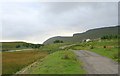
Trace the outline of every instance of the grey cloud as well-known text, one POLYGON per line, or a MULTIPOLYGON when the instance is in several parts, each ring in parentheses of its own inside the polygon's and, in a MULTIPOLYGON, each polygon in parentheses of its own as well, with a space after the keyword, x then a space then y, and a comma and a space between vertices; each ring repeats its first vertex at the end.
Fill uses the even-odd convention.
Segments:
POLYGON ((2 18, 3 26, 3 39, 6 40, 20 40, 20 39, 24 40, 28 40, 32 42, 38 42, 42 43, 42 42, 50 37, 60 35, 71 35, 74 33, 78 32, 82 32, 92 28, 109 26, 113 25, 117 25, 117 16, 118 18, 117 11, 117 3, 111 2, 97 2, 99 3, 93 2, 44 2, 40 3, 23 3, 3 4, 3 14, 2 18))

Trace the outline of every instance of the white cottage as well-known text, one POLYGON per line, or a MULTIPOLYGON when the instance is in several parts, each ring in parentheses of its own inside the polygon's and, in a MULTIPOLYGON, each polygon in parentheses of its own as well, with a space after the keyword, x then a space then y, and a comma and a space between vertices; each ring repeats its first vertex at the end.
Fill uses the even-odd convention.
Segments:
POLYGON ((92 41, 89 39, 84 40, 87 42, 92 41))

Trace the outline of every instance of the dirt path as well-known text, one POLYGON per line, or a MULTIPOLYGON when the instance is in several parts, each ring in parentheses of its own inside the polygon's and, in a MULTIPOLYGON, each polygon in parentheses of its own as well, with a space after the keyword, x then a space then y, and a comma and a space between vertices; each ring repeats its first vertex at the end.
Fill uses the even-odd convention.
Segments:
POLYGON ((64 49, 75 45, 77 44, 70 44, 72 45, 67 45, 59 47, 59 49, 64 49))
POLYGON ((110 59, 99 55, 93 52, 80 50, 78 51, 74 51, 78 58, 79 59, 82 61, 84 65, 83 65, 85 70, 89 73, 87 74, 118 74, 118 64, 110 59))

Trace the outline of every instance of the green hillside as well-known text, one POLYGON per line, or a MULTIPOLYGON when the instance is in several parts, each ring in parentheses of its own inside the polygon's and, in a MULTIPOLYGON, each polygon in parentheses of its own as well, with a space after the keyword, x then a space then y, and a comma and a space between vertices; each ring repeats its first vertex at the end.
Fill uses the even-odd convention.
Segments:
POLYGON ((43 44, 49 44, 54 43, 55 40, 62 40, 64 42, 72 43, 77 42, 81 42, 82 40, 89 39, 95 39, 100 38, 105 35, 118 35, 118 30, 119 26, 114 26, 112 27, 108 27, 93 29, 89 30, 83 33, 79 33, 75 34, 71 37, 60 37, 62 36, 53 37, 45 41, 43 44))
POLYGON ((40 44, 35 44, 23 42, 1 42, 0 44, 3 44, 1 45, 0 46, 1 49, 2 47, 2 51, 16 50, 23 49, 36 48, 38 48, 42 45, 40 44))
POLYGON ((43 44, 49 44, 54 43, 55 40, 61 40, 65 42, 69 42, 73 41, 73 38, 71 37, 66 37, 56 36, 58 37, 53 37, 45 41, 43 44))

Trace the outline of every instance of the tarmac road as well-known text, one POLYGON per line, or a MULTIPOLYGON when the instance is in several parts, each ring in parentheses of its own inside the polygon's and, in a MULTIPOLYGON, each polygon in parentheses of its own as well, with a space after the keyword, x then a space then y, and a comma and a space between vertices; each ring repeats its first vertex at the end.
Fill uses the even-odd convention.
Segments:
POLYGON ((113 60, 110 59, 97 54, 93 52, 81 50, 76 50, 78 51, 74 51, 78 58, 79 59, 81 59, 79 60, 83 62, 83 67, 88 73, 89 74, 118 74, 118 63, 113 61, 113 60))

